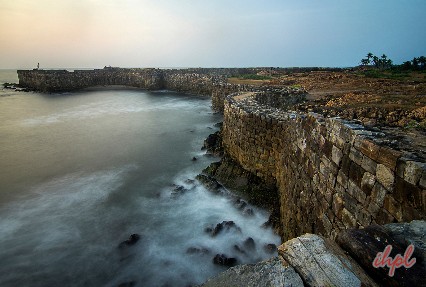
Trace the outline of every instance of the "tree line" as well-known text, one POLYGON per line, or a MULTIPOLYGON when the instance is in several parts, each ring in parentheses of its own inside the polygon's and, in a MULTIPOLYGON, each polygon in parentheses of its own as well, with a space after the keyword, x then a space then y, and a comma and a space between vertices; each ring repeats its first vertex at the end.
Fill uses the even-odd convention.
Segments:
POLYGON ((390 59, 384 54, 380 57, 373 55, 371 52, 366 55, 366 57, 361 60, 360 64, 363 66, 369 66, 374 67, 380 69, 387 69, 396 68, 404 70, 425 70, 426 66, 426 56, 415 57, 410 61, 406 61, 400 65, 394 65, 392 60, 390 59))

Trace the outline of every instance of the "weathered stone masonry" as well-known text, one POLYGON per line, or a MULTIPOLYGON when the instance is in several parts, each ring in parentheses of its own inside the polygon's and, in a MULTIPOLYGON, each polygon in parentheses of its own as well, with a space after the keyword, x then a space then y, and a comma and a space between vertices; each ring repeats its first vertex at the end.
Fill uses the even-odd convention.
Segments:
MULTIPOLYGON (((386 137, 383 133, 368 131, 359 125, 339 119, 325 119, 319 115, 290 113, 271 107, 271 101, 264 98, 262 102, 269 103, 268 107, 258 102, 263 97, 268 97, 267 93, 253 95, 227 96, 224 106, 224 121, 223 140, 226 151, 246 169, 269 181, 275 181, 280 192, 281 220, 284 230, 283 241, 307 233, 315 233, 334 238, 339 230, 352 227, 361 228, 374 223, 382 224, 393 222, 410 221, 414 219, 425 219, 426 209, 426 165, 423 159, 410 159, 410 155, 390 148, 385 145, 386 137)), ((291 91, 287 97, 291 97, 291 91)))

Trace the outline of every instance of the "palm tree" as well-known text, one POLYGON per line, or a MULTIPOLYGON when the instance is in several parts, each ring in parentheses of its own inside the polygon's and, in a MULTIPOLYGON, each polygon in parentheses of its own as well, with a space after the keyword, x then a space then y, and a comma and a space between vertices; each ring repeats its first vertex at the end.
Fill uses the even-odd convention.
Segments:
POLYGON ((369 52, 366 57, 366 58, 368 61, 370 63, 374 56, 371 52, 369 52))
POLYGON ((420 56, 418 59, 418 63, 420 64, 420 68, 423 69, 426 67, 426 57, 424 56, 420 56))

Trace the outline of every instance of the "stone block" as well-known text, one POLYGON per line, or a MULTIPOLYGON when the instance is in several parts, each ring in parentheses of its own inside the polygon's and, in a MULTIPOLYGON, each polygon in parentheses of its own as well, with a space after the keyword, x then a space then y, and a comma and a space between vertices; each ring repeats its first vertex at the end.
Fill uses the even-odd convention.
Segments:
POLYGON ((348 176, 343 173, 342 170, 340 170, 337 175, 337 182, 345 189, 347 189, 348 183, 348 176))
POLYGON ((396 222, 396 219, 386 210, 382 208, 378 211, 376 218, 373 218, 376 223, 382 225, 387 223, 391 223, 396 222))
POLYGON ((343 155, 342 151, 337 147, 333 145, 332 150, 332 161, 338 166, 339 166, 342 159, 343 155))
POLYGON ((384 209, 388 211, 393 217, 399 221, 402 221, 402 209, 401 204, 394 199, 391 194, 387 194, 385 197, 384 202, 384 209))
POLYGON ((350 150, 349 157, 351 160, 361 166, 363 157, 362 153, 353 147, 350 150))
POLYGON ((378 155, 380 147, 373 142, 367 139, 360 139, 360 141, 356 140, 354 144, 355 145, 357 145, 359 150, 365 155, 371 159, 376 160, 377 160, 378 155), (358 146, 357 144, 358 142, 358 146))
POLYGON ((372 215, 373 218, 375 218, 380 209, 380 207, 376 204, 374 202, 370 202, 367 208, 368 212, 372 215))
POLYGON ((393 171, 388 167, 382 164, 378 164, 376 170, 376 175, 377 179, 387 190, 392 191, 394 184, 394 182, 395 180, 393 171))
POLYGON ((405 203, 413 207, 417 208, 421 208, 422 203, 421 196, 421 190, 419 187, 412 184, 404 180, 399 177, 396 177, 395 188, 393 193, 393 197, 399 202, 401 203, 405 203))
POLYGON ((363 156, 362 163, 361 162, 361 167, 367 171, 372 174, 375 174, 377 166, 377 162, 374 161, 370 158, 366 156, 363 156))
POLYGON ((342 221, 346 228, 352 228, 357 227, 357 223, 355 218, 352 213, 351 213, 345 208, 343 208, 342 213, 342 221))
POLYGON ((361 168, 362 167, 354 162, 352 162, 350 166, 349 175, 349 179, 353 181, 357 186, 361 186, 361 183, 363 175, 365 171, 361 168))
POLYGON ((370 213, 365 210, 366 209, 360 208, 357 213, 354 214, 357 221, 360 225, 360 226, 365 227, 371 224, 372 217, 371 217, 370 213))
POLYGON ((336 217, 341 219, 342 217, 342 212, 344 204, 342 197, 338 194, 334 194, 333 197, 332 209, 336 217))
POLYGON ((365 172, 362 178, 361 183, 361 188, 368 197, 370 195, 376 181, 376 177, 372 174, 369 172, 365 172))
POLYGON ((377 158, 377 162, 383 164, 389 168, 394 171, 396 166, 397 160, 401 157, 402 153, 400 152, 387 147, 380 147, 380 150, 378 151, 377 158))
POLYGON ((342 159, 341 169, 340 170, 344 173, 342 174, 349 175, 349 170, 351 161, 349 156, 345 155, 344 155, 342 159))
POLYGON ((331 142, 332 141, 326 140, 324 145, 323 147, 323 151, 324 155, 328 158, 331 158, 332 153, 332 149, 333 145, 331 142))
POLYGON ((326 214, 323 214, 321 218, 322 220, 323 225, 325 230, 325 234, 328 235, 330 235, 332 228, 332 224, 330 220, 327 216, 326 214))
POLYGON ((384 199, 388 191, 383 187, 380 183, 376 182, 372 190, 371 198, 371 202, 374 203, 380 207, 384 206, 383 205, 384 199))
POLYGON ((419 181, 419 186, 424 189, 426 189, 426 171, 423 171, 423 173, 421 179, 419 181))
POLYGON ((412 161, 407 161, 405 166, 404 175, 404 180, 414 185, 417 185, 422 177, 423 173, 426 172, 426 164, 424 163, 412 161))
POLYGON ((404 158, 400 158, 397 160, 396 167, 396 175, 402 178, 404 178, 404 174, 406 165, 406 163, 408 159, 404 158))
POLYGON ((359 202, 362 204, 364 204, 366 199, 366 194, 351 180, 349 180, 348 185, 348 193, 359 202))

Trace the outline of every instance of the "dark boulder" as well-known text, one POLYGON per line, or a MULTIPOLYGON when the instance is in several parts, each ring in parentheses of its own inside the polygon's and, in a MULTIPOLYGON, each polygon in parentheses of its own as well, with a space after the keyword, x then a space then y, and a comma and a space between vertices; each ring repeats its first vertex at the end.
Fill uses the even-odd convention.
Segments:
POLYGON ((218 235, 220 233, 224 231, 226 232, 231 230, 232 229, 236 230, 237 232, 241 232, 241 228, 236 225, 233 221, 223 221, 222 223, 218 223, 214 228, 210 227, 206 228, 205 231, 205 232, 210 233, 211 236, 214 237, 218 235))
POLYGON ((234 245, 233 248, 234 250, 240 253, 245 255, 247 253, 238 245, 234 245))
POLYGON ((269 254, 274 254, 277 250, 277 246, 274 244, 265 244, 263 247, 265 252, 269 254))
MULTIPOLYGON (((426 273, 424 252, 417 245, 414 252, 410 258, 416 258, 416 263, 410 268, 401 267, 395 269, 394 276, 389 276, 389 267, 384 267, 374 268, 373 263, 378 253, 382 253, 388 245, 392 245, 392 250, 389 256, 393 260, 398 253, 403 257, 407 248, 411 242, 408 232, 404 232, 404 237, 399 237, 394 235, 387 225, 383 226, 375 225, 371 225, 363 229, 351 229, 345 230, 338 234, 336 240, 342 249, 349 253, 371 277, 383 286, 426 286, 426 281, 424 281, 426 273)), ((418 237, 423 238, 426 230, 426 224, 423 222, 423 227, 418 229, 418 237)))
POLYGON ((256 245, 254 239, 250 237, 248 237, 244 242, 243 244, 244 248, 250 251, 254 251, 256 249, 256 245))
POLYGON ((206 248, 202 247, 189 247, 186 251, 187 254, 202 254, 200 255, 209 254, 210 252, 210 250, 206 248))
POLYGON ((237 209, 242 210, 247 206, 247 203, 243 200, 239 198, 235 200, 233 204, 234 204, 234 205, 237 209))
POLYGON ((218 156, 222 156, 223 154, 222 138, 221 133, 222 132, 218 131, 213 134, 210 134, 206 139, 202 147, 202 150, 207 150, 207 152, 218 156))
POLYGON ((128 281, 130 282, 125 282, 118 285, 118 287, 132 287, 136 286, 136 281, 128 281))
POLYGON ((213 263, 217 265, 225 266, 230 267, 237 265, 237 259, 232 257, 230 257, 230 258, 223 254, 216 254, 214 258, 213 259, 213 263))
POLYGON ((129 239, 126 240, 120 243, 118 247, 121 249, 130 246, 135 245, 140 239, 140 235, 136 234, 131 234, 133 235, 130 235, 129 239))
POLYGON ((244 208, 243 215, 246 216, 254 216, 254 212, 252 208, 246 208, 245 210, 244 208))
POLYGON ((172 190, 171 195, 172 198, 176 198, 182 195, 188 191, 189 190, 184 187, 185 186, 178 185, 174 185, 174 189, 172 190))

